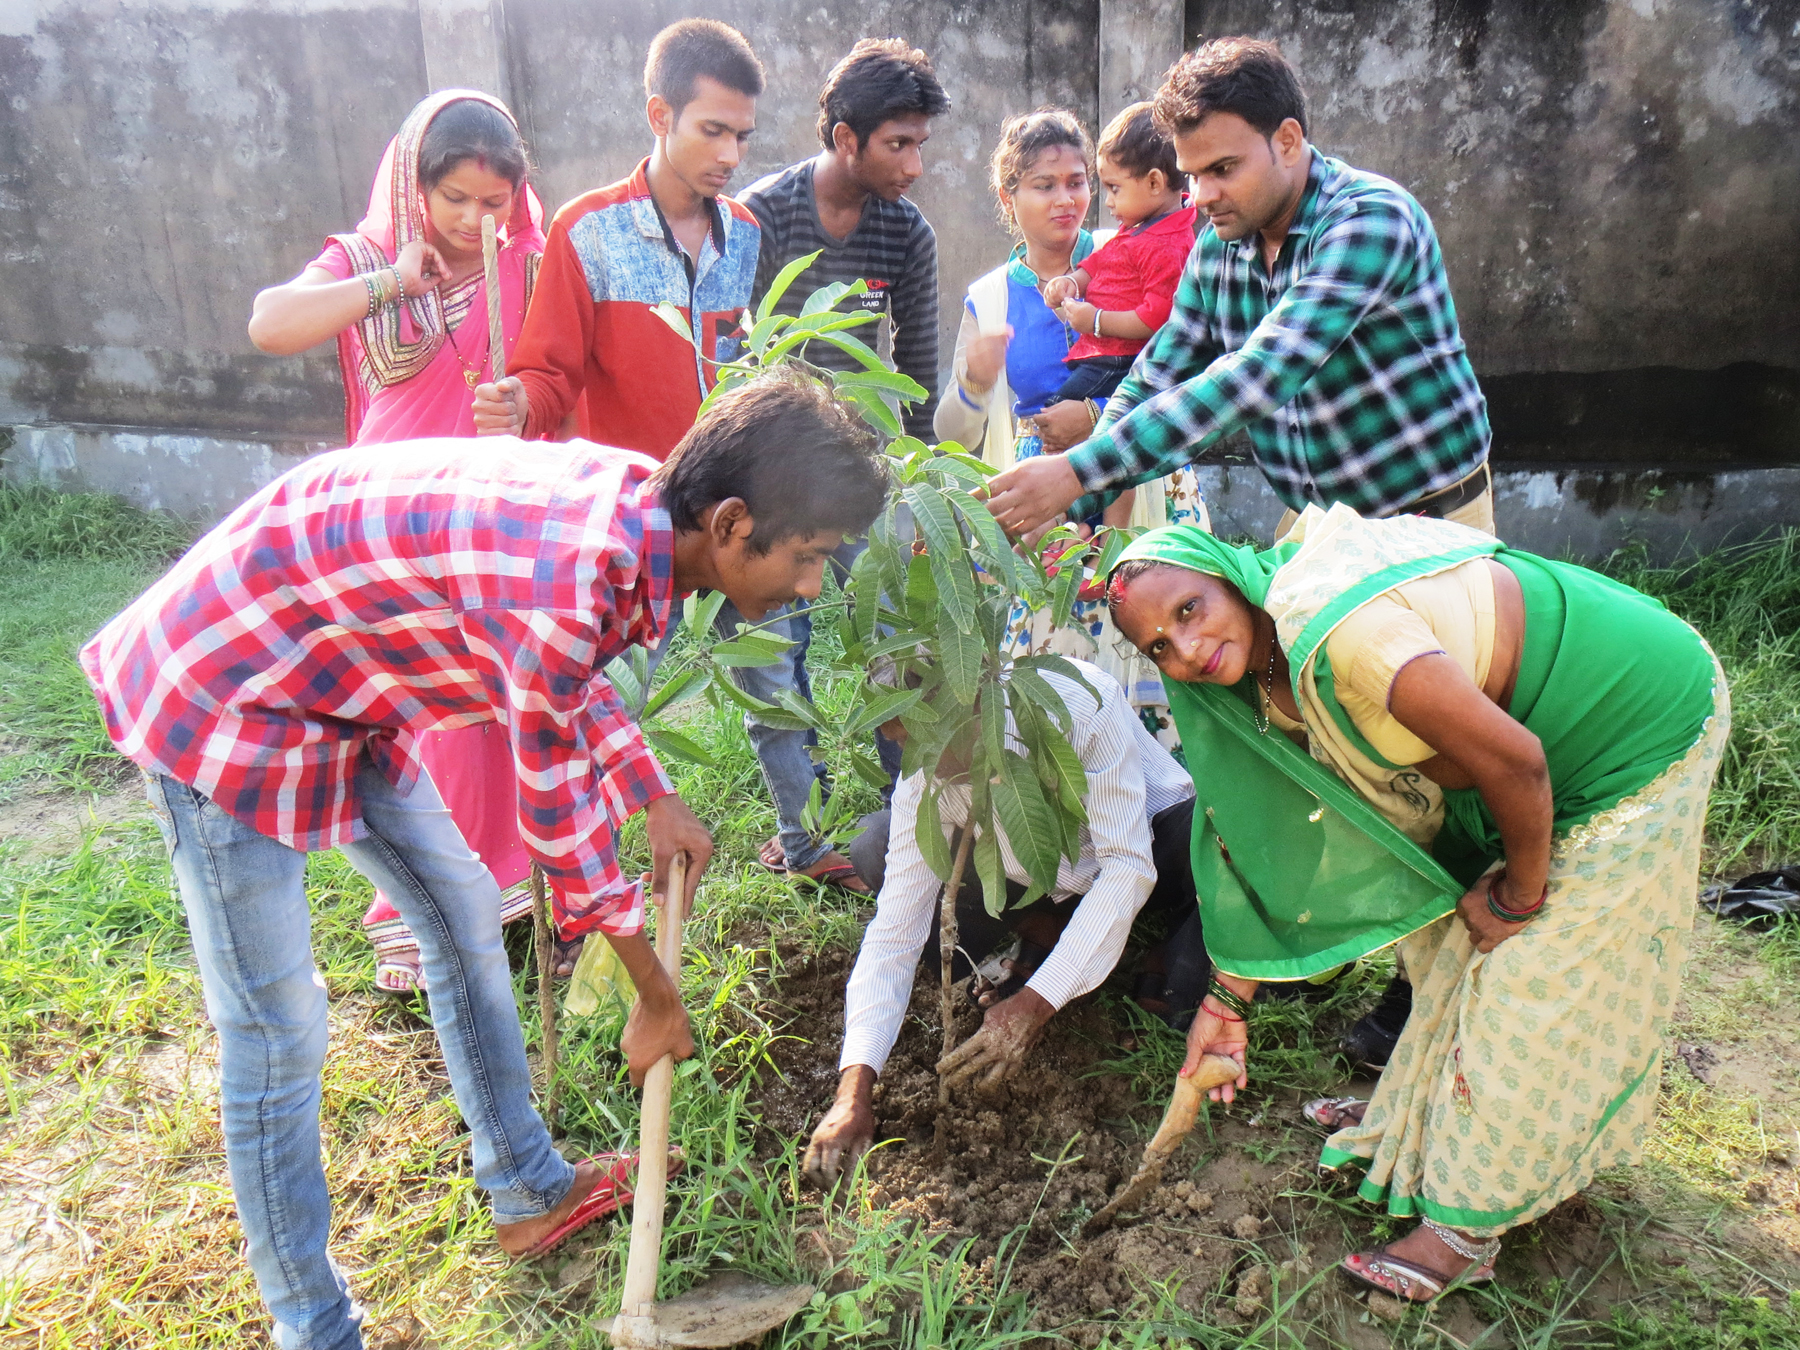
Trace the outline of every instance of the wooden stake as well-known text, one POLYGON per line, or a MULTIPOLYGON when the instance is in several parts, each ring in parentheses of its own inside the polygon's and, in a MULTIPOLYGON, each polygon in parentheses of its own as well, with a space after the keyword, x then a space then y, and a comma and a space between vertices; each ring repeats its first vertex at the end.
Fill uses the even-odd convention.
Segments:
POLYGON ((503 333, 503 326, 497 255, 497 238, 494 217, 490 214, 482 216, 484 286, 489 328, 491 378, 496 383, 505 378, 506 366, 503 333))
MULTIPOLYGON (((954 860, 951 875, 944 889, 941 907, 940 938, 940 990, 942 1030, 942 1057, 946 1057, 956 1048, 952 969, 959 941, 959 927, 956 915, 956 906, 966 865, 972 849, 974 830, 965 826, 954 860)), ((935 1126, 934 1153, 938 1162, 942 1162, 947 1150, 947 1118, 950 1100, 950 1089, 947 1077, 939 1073, 938 1112, 935 1126)))
POLYGON ((560 1085, 558 1074, 557 1008, 554 970, 555 958, 555 931, 550 920, 544 873, 540 864, 533 863, 531 871, 534 945, 538 979, 538 997, 542 1034, 542 1056, 545 1074, 545 1097, 542 1115, 546 1126, 554 1137, 558 1132, 560 1085))

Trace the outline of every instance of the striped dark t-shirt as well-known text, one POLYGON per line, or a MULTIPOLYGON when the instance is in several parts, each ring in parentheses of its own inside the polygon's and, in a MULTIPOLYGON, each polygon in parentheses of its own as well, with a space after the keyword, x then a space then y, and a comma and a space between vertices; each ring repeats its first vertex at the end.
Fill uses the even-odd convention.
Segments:
MULTIPOLYGON (((826 231, 820 221, 814 195, 812 159, 755 181, 738 199, 755 214, 763 230, 753 293, 757 304, 783 266, 796 258, 821 250, 821 257, 795 280, 778 306, 778 312, 797 315, 810 293, 830 283, 866 280, 870 292, 859 300, 871 312, 888 315, 893 327, 893 359, 897 369, 922 384, 928 396, 908 410, 903 420, 908 433, 930 441, 937 394, 938 352, 938 294, 937 249, 934 231, 917 206, 905 198, 891 204, 871 193, 856 228, 841 241, 826 231)), ((829 369, 861 369, 851 357, 828 344, 809 343, 806 359, 829 369)), ((872 329, 864 327, 851 334, 870 342, 872 329)))

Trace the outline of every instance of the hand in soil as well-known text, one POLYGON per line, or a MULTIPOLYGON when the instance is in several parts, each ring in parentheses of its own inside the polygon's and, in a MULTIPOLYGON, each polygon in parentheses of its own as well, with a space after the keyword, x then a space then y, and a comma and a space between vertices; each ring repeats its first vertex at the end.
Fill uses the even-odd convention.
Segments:
POLYGON ((872 1089, 876 1074, 867 1065, 852 1065, 843 1071, 834 1104, 814 1130, 803 1160, 803 1172, 810 1183, 825 1191, 831 1190, 841 1175, 852 1171, 873 1141, 875 1122, 872 1106, 872 1089))
POLYGON ((978 1032, 937 1063, 937 1071, 951 1085, 973 1080, 978 1089, 990 1089, 1015 1074, 1032 1048, 1037 1044, 1055 1010, 1037 991, 1027 988, 987 1009, 978 1032))
MULTIPOLYGON (((1240 1066, 1246 1065, 1247 1025, 1244 1021, 1232 1021, 1213 1015, 1203 1004, 1189 1029, 1186 1058, 1180 1073, 1190 1077, 1198 1068, 1204 1055, 1215 1054, 1235 1060, 1240 1066)), ((1211 1100, 1229 1103, 1234 1099, 1235 1092, 1247 1086, 1247 1072, 1241 1074, 1235 1084, 1229 1083, 1211 1089, 1208 1094, 1211 1100)))

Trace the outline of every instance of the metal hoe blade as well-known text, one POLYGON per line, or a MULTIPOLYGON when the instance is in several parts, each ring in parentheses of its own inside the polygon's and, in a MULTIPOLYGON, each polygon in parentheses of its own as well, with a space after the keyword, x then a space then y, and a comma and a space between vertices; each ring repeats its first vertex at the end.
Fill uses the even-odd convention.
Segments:
POLYGON ((788 1320, 811 1299, 815 1289, 812 1285, 769 1286, 730 1271, 702 1282, 675 1299, 654 1304, 645 1316, 630 1317, 620 1314, 610 1332, 614 1344, 639 1350, 657 1350, 661 1347, 728 1347, 755 1340, 788 1320))

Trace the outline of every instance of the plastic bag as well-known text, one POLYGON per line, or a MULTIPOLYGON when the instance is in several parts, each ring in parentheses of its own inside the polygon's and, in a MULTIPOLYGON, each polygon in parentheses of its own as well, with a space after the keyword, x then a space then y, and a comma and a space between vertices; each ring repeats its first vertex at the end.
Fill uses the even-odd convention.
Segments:
POLYGON ((1769 927, 1787 917, 1800 918, 1800 866, 1790 865, 1776 870, 1751 874, 1725 888, 1711 888, 1701 896, 1701 904, 1719 917, 1754 927, 1769 927))

